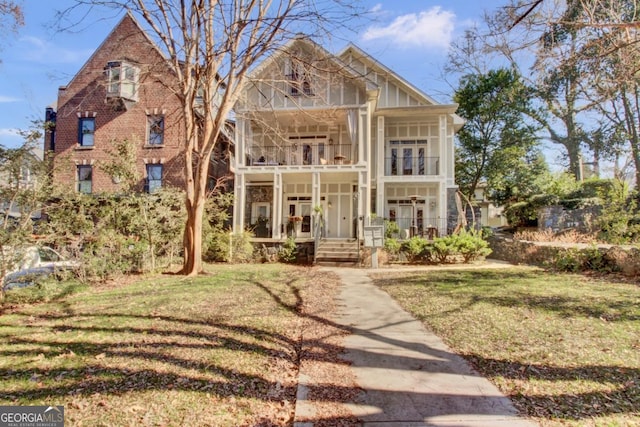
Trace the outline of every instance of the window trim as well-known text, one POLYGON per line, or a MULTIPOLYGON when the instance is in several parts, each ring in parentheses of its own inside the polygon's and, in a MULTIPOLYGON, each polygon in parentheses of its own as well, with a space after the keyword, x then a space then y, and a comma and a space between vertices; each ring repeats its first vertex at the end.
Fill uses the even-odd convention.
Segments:
POLYGON ((138 101, 139 77, 140 72, 139 67, 128 61, 109 61, 105 67, 106 81, 106 92, 107 98, 121 98, 134 101, 138 101), (117 69, 117 80, 115 78, 117 69))
POLYGON ((146 178, 145 179, 145 192, 150 194, 155 192, 162 188, 163 186, 164 165, 161 163, 149 163, 145 165, 146 178), (160 172, 160 178, 155 179, 151 179, 151 169, 156 169, 154 168, 159 168, 160 172))
POLYGON ((93 190, 92 185, 93 165, 76 165, 76 179, 77 183, 76 188, 77 192, 85 194, 91 194, 93 190), (81 170, 89 170, 88 180, 85 175, 85 179, 81 179, 81 170), (88 182, 88 192, 85 188, 83 191, 83 187, 87 185, 88 182))
POLYGON ((165 145, 165 118, 164 114, 148 114, 147 117, 147 138, 145 146, 148 147, 161 147, 165 145), (154 133, 154 135, 159 136, 161 142, 152 142, 152 130, 159 120, 161 124, 161 133, 154 133))
POLYGON ((92 148, 95 146, 95 142, 96 122, 95 117, 80 117, 78 120, 78 146, 85 148, 92 148), (88 123, 92 123, 93 128, 85 132, 84 127, 84 122, 88 123), (91 135, 91 143, 86 143, 85 139, 85 135, 91 135))
POLYGON ((299 60, 291 59, 289 64, 290 68, 289 72, 286 77, 289 79, 289 95, 297 97, 300 96, 304 96, 313 97, 315 94, 312 88, 311 79, 311 74, 306 64, 299 60))

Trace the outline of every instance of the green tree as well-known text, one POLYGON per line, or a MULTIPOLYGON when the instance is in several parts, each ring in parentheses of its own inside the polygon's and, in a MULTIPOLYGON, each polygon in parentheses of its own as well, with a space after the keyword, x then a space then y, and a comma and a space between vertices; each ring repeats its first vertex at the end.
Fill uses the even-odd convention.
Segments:
MULTIPOLYGON (((534 113, 530 101, 530 89, 524 85, 518 73, 510 69, 496 69, 483 74, 471 74, 463 77, 453 99, 459 104, 458 113, 467 121, 458 134, 459 143, 456 152, 456 178, 462 192, 471 198, 480 182, 486 181, 490 191, 494 186, 504 192, 508 192, 507 187, 509 182, 516 183, 519 170, 532 154, 536 144, 536 127, 527 122, 527 117, 534 113)), ((537 172, 540 167, 530 167, 530 171, 537 172)))
POLYGON ((532 195, 542 193, 552 178, 545 157, 539 149, 533 149, 521 158, 508 161, 513 167, 513 170, 507 174, 493 176, 490 182, 490 187, 488 198, 500 205, 506 205, 515 201, 519 201, 529 197, 532 195))
POLYGON ((48 178, 46 163, 36 153, 35 147, 43 135, 38 124, 34 122, 34 127, 30 130, 22 132, 24 143, 16 148, 7 148, 0 145, 0 283, 8 271, 14 267, 20 256, 19 247, 33 242, 33 236, 34 218, 39 217, 41 212, 42 202, 50 192, 50 182, 48 178))

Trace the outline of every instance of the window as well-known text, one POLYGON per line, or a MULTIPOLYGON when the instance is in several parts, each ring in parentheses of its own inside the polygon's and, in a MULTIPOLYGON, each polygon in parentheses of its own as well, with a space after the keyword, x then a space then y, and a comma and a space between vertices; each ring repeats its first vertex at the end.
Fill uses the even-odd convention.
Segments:
POLYGON ((148 118, 148 141, 147 141, 149 145, 162 145, 164 142, 164 116, 160 115, 149 115, 148 118))
POLYGON ((78 192, 88 194, 92 192, 92 165, 78 165, 77 170, 78 192))
POLYGON ((95 122, 95 118, 79 118, 78 135, 78 145, 85 147, 90 147, 94 146, 95 122))
POLYGON ((163 164, 147 164, 146 168, 147 175, 146 190, 149 194, 159 190, 162 186, 162 182, 163 164))
POLYGON ((114 97, 137 101, 137 90, 139 74, 139 69, 132 64, 122 61, 113 61, 108 63, 106 68, 107 80, 107 97, 114 97))
POLYGON ((307 65, 299 61, 291 61, 291 71, 288 76, 290 81, 290 94, 296 96, 303 95, 312 96, 314 95, 310 81, 310 73, 307 65))

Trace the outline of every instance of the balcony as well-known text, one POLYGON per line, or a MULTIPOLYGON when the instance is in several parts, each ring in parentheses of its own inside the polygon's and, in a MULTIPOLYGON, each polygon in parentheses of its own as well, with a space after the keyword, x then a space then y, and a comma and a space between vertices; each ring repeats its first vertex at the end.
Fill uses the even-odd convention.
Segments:
POLYGON ((439 157, 429 157, 420 156, 416 157, 389 157, 385 158, 385 176, 434 176, 439 175, 439 157))
POLYGON ((325 165, 346 165, 354 163, 351 153, 353 147, 349 144, 334 144, 316 143, 314 144, 296 144, 289 146, 254 146, 249 148, 246 160, 246 166, 272 166, 295 165, 311 166, 316 165, 320 166, 325 165))

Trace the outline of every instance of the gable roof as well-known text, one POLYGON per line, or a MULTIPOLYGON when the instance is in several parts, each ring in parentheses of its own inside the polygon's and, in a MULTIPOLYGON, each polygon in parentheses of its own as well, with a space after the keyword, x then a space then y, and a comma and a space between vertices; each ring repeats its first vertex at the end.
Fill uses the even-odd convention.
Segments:
POLYGON ((438 105, 440 103, 410 83, 395 72, 374 58, 366 52, 351 42, 337 55, 344 63, 349 63, 348 58, 350 55, 357 59, 362 61, 367 65, 379 72, 390 77, 400 83, 409 92, 418 99, 422 99, 427 105, 438 105))
POLYGON ((116 24, 105 38, 86 61, 83 65, 69 82, 66 86, 71 86, 78 76, 82 74, 93 59, 114 36, 119 32, 122 27, 133 25, 136 30, 146 38, 150 45, 163 59, 167 60, 166 56, 142 28, 131 12, 127 12, 117 24, 116 24))
POLYGON ((280 47, 270 56, 263 61, 254 69, 250 72, 250 77, 255 77, 264 71, 270 65, 294 49, 296 45, 301 45, 318 54, 318 58, 329 60, 338 65, 342 69, 346 71, 352 78, 364 82, 366 91, 378 89, 378 85, 366 76, 364 76, 337 56, 332 54, 323 47, 309 38, 309 37, 303 34, 299 34, 280 47))

